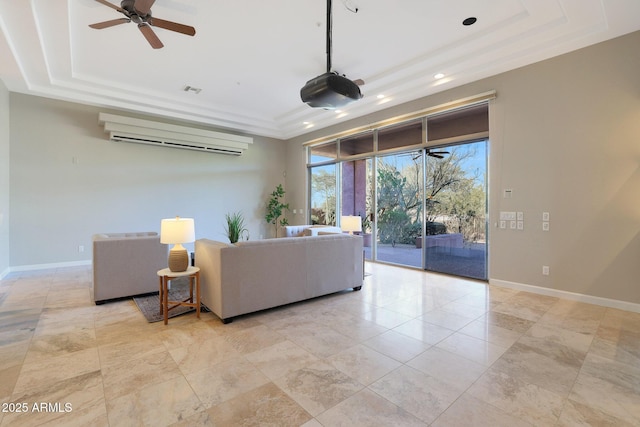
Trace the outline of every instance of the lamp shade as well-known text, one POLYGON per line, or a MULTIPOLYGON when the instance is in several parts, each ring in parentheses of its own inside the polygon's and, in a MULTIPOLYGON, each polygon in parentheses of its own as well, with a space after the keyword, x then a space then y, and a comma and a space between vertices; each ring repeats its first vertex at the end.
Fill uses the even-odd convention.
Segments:
POLYGON ((194 242, 195 240, 195 235, 194 218, 183 218, 177 217, 170 219, 162 219, 161 224, 161 243, 166 244, 178 244, 194 242))
POLYGON ((341 216, 341 229, 350 233, 357 232, 362 232, 361 220, 361 216, 341 216))

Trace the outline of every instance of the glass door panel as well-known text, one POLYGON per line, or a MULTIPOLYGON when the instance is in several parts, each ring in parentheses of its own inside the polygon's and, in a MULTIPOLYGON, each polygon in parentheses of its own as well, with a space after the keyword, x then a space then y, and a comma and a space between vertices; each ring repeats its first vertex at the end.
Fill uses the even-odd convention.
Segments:
POLYGON ((378 157, 376 161, 376 188, 377 192, 376 208, 376 260, 417 267, 422 267, 422 252, 416 243, 416 238, 422 234, 422 219, 423 193, 422 189, 423 173, 423 158, 422 149, 414 151, 378 157))
POLYGON ((329 164, 331 165, 315 166, 310 168, 311 196, 311 218, 312 224, 317 224, 336 225, 336 198, 337 178, 336 174, 337 164, 329 164))
POLYGON ((486 179, 487 141, 483 141, 427 150, 425 185, 425 205, 426 235, 421 243, 424 248, 425 268, 432 271, 486 280, 487 276, 487 224, 486 220, 487 206, 486 179))
POLYGON ((373 160, 370 158, 342 162, 341 177, 342 181, 341 190, 341 215, 355 215, 361 217, 363 243, 365 250, 365 255, 366 259, 371 259, 372 235, 372 180, 372 170, 373 160))

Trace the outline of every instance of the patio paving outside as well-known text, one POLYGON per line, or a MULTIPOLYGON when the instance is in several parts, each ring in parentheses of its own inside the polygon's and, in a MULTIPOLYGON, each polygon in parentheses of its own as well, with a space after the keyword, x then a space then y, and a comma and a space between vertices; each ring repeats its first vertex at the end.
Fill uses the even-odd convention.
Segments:
MULTIPOLYGON (((486 249, 484 244, 467 244, 462 248, 432 247, 427 248, 427 261, 426 266, 427 270, 483 280, 487 279, 486 268, 486 249)), ((377 261, 385 262, 421 268, 422 249, 414 245, 398 244, 394 247, 389 244, 378 243, 377 250, 377 261)), ((371 247, 365 247, 365 258, 371 261, 371 247)))

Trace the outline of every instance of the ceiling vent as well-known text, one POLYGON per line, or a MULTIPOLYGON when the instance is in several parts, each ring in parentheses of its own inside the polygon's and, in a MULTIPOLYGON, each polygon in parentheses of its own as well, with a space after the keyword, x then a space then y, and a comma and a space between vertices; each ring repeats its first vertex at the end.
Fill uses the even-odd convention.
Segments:
POLYGON ((99 123, 103 124, 105 132, 109 134, 110 141, 136 143, 166 147, 177 148, 231 155, 241 155, 253 142, 253 138, 218 132, 134 118, 104 113, 99 113, 99 123))

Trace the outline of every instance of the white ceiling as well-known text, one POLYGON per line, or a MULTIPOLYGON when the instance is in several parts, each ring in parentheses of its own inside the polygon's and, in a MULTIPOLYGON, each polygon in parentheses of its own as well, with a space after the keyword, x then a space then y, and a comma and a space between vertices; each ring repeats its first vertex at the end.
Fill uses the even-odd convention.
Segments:
POLYGON ((154 51, 133 23, 97 30, 89 28, 89 24, 123 17, 118 12, 93 0, 0 0, 0 78, 10 91, 146 113, 285 139, 538 61, 640 29, 640 0, 333 0, 333 69, 352 79, 364 78, 363 99, 346 107, 342 113, 311 108, 301 102, 298 91, 310 79, 326 71, 325 36, 326 4, 324 0, 157 0, 152 9, 155 17, 196 27, 196 36, 191 37, 158 28, 154 30, 166 47, 154 51), (472 16, 479 19, 474 26, 462 26, 462 20, 472 16), (184 91, 185 85, 203 89, 199 94, 184 91), (445 77, 436 81, 434 74, 443 73, 445 77))

